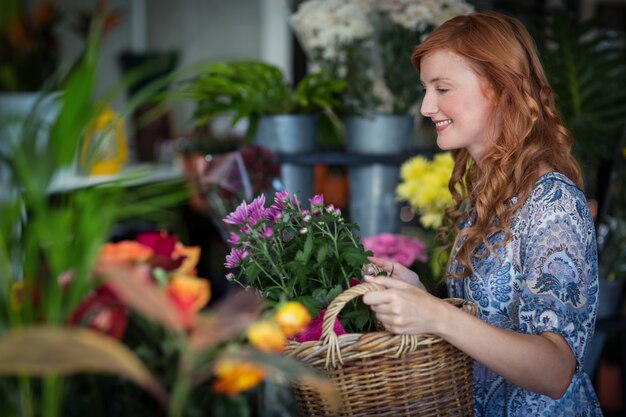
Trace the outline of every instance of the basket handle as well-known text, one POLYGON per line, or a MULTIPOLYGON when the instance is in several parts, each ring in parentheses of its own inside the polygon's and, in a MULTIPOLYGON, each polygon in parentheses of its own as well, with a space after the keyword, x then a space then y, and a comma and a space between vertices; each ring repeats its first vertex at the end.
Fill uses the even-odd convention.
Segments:
MULTIPOLYGON (((339 364, 343 365, 343 361, 340 350, 338 337, 334 330, 334 323, 339 313, 350 300, 370 292, 383 290, 386 288, 376 283, 362 283, 350 288, 339 295, 331 302, 325 313, 323 322, 321 339, 322 341, 322 346, 327 346, 327 354, 325 364, 326 370, 331 366, 335 369, 339 364)), ((395 335, 401 339, 398 348, 393 354, 394 358, 406 353, 416 349, 418 341, 417 335, 395 335)))

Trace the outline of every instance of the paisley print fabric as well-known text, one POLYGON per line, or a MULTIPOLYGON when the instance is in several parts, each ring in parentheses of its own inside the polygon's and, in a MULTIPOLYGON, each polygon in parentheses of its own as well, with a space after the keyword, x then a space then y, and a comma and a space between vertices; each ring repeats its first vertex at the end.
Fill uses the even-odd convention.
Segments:
MULTIPOLYGON (((542 176, 537 182, 530 196, 520 209, 510 225, 513 238, 488 257, 473 260, 474 274, 464 279, 452 279, 448 281, 449 296, 469 299, 478 305, 480 318, 497 327, 527 334, 539 334, 543 332, 552 332, 562 335, 569 345, 577 360, 577 367, 570 386, 564 396, 557 400, 519 388, 478 363, 474 367, 474 382, 476 417, 495 417, 542 417, 593 417, 602 415, 591 383, 581 366, 587 345, 594 328, 598 296, 597 253, 594 226, 584 195, 568 178, 556 171, 542 176)), ((501 233, 488 237, 491 245, 504 238, 501 233)), ((450 265, 451 271, 459 271, 460 266, 453 261, 450 265)))

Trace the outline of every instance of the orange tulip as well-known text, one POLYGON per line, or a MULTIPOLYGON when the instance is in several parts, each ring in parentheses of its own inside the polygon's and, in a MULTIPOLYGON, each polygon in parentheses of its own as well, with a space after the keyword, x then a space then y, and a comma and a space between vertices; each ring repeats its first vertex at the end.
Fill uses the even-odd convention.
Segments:
POLYGON ((286 343, 286 339, 285 335, 277 324, 272 321, 260 321, 249 326, 247 330, 247 335, 248 339, 253 346, 258 349, 265 352, 281 352, 286 343))
POLYGON ((275 314, 274 318, 279 325, 286 336, 291 337, 300 332, 310 323, 311 317, 308 311, 301 303, 292 301, 281 306, 275 314))
POLYGON ((216 377, 213 387, 214 392, 227 395, 232 396, 255 386, 265 378, 266 370, 254 363, 241 361, 225 360, 218 362, 214 369, 216 377))

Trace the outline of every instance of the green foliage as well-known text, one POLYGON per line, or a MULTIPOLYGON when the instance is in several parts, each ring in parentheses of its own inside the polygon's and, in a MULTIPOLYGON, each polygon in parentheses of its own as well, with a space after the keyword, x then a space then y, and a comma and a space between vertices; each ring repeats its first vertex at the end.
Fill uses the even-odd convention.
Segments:
POLYGON ((563 11, 554 11, 547 15, 542 36, 541 55, 549 80, 555 94, 557 107, 566 126, 574 135, 574 153, 583 168, 588 179, 595 181, 598 168, 611 160, 616 151, 617 143, 626 124, 626 44, 623 36, 604 31, 594 21, 578 22, 575 17, 563 11))
POLYGON ((199 125, 205 123, 215 116, 232 111, 232 126, 244 118, 248 118, 249 126, 247 134, 249 138, 253 135, 259 118, 264 115, 297 114, 329 111, 341 105, 339 96, 345 88, 345 83, 322 73, 309 74, 293 88, 285 78, 280 68, 262 61, 239 61, 214 63, 199 69, 200 76, 195 77, 184 86, 181 95, 198 103, 193 117, 199 125))

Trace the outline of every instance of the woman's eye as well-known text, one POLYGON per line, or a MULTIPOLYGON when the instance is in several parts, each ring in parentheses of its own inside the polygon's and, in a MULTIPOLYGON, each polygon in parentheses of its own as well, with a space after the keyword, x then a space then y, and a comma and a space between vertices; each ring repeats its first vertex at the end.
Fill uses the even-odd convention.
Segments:
POLYGON ((439 93, 443 93, 442 94, 447 92, 448 90, 449 92, 449 89, 443 88, 438 88, 435 90, 439 93))

